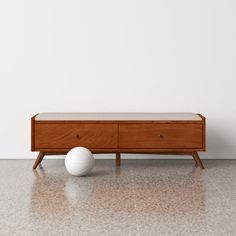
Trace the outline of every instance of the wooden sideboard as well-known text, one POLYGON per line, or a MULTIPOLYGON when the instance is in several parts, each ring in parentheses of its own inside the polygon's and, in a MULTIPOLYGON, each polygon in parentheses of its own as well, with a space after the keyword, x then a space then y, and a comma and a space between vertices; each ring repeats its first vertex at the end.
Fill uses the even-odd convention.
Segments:
POLYGON ((197 166, 204 169, 203 164, 198 154, 199 151, 205 151, 206 147, 205 130, 205 117, 199 114, 191 113, 41 113, 31 117, 31 151, 40 151, 32 169, 36 169, 41 162, 45 155, 56 155, 65 154, 74 147, 81 146, 88 148, 94 153, 116 153, 116 165, 119 166, 121 162, 121 153, 148 153, 182 155, 191 155, 195 161, 197 166))

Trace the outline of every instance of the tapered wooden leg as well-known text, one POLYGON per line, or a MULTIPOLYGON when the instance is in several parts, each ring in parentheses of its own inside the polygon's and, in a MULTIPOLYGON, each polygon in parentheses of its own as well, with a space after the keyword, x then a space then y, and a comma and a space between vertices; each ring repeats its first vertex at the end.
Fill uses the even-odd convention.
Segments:
POLYGON ((40 152, 36 160, 35 161, 34 166, 33 164, 33 169, 36 169, 39 164, 40 164, 43 159, 45 155, 45 153, 44 152, 40 152))
POLYGON ((120 153, 116 153, 116 166, 120 166, 121 164, 121 157, 120 153))
POLYGON ((195 156, 192 155, 195 163, 196 168, 198 165, 198 164, 196 160, 195 156))
POLYGON ((205 169, 203 164, 197 152, 193 152, 192 155, 194 159, 197 164, 201 169, 205 169))

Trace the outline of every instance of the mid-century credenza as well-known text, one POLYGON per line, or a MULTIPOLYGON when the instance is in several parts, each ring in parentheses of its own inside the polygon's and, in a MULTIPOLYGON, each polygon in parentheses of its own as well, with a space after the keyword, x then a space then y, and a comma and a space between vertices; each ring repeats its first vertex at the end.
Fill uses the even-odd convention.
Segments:
POLYGON ((205 151, 206 147, 205 128, 205 119, 202 115, 193 113, 41 113, 32 117, 31 122, 31 150, 40 152, 32 169, 36 169, 45 155, 56 155, 65 154, 74 147, 81 146, 86 147, 94 153, 116 153, 116 165, 119 166, 121 162, 121 153, 147 153, 183 155, 191 155, 199 167, 204 169, 203 164, 198 154, 199 151, 205 151))

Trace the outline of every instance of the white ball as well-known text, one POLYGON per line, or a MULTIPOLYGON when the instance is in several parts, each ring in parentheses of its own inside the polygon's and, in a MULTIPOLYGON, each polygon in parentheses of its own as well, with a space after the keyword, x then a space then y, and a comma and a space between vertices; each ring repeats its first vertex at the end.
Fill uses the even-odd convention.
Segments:
POLYGON ((79 176, 83 176, 89 173, 94 166, 94 158, 92 153, 87 149, 83 147, 75 147, 68 152, 65 158, 65 166, 68 172, 72 175, 79 176))

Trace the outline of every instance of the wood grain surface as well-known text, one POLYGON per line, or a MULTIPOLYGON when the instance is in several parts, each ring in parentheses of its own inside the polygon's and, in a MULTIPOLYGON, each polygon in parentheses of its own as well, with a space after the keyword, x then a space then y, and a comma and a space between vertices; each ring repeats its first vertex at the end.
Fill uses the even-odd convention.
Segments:
POLYGON ((95 148, 117 148, 117 125, 113 124, 35 124, 35 135, 36 133, 35 142, 35 148, 38 149, 64 149, 62 148, 70 149, 77 146, 82 146, 90 149, 95 148))
POLYGON ((202 124, 119 124, 119 148, 168 148, 172 149, 177 148, 203 148, 202 131, 202 124))

